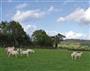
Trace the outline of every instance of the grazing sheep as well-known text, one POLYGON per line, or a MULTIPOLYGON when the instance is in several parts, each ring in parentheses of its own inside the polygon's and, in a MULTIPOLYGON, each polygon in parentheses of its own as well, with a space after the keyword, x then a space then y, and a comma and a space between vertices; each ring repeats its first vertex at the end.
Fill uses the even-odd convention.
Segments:
POLYGON ((72 59, 77 60, 75 59, 80 59, 80 58, 83 53, 81 52, 73 52, 71 55, 72 59))
POLYGON ((29 56, 29 52, 26 50, 20 50, 20 54, 22 55, 26 55, 29 56))
POLYGON ((20 49, 20 53, 21 55, 25 55, 29 56, 30 53, 35 53, 35 51, 31 49, 24 50, 20 49))
POLYGON ((75 59, 80 59, 80 58, 83 53, 82 52, 78 52, 75 56, 75 59))
POLYGON ((9 51, 8 57, 12 55, 17 57, 18 53, 19 55, 18 50, 14 50, 10 52, 9 51))
POLYGON ((15 49, 14 45, 13 47, 9 47, 5 48, 5 49, 7 53, 8 54, 15 49))
POLYGON ((73 58, 74 60, 74 57, 77 52, 75 52, 71 53, 72 60, 73 58))
POLYGON ((31 53, 35 53, 35 51, 31 49, 27 49, 28 52, 31 53))

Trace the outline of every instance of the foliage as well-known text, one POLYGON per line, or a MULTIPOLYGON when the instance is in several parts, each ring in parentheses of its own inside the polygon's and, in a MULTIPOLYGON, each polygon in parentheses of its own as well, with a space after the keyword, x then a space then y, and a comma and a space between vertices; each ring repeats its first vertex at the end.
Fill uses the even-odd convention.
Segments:
POLYGON ((35 45, 44 46, 52 46, 53 45, 52 40, 46 33, 44 30, 35 30, 37 31, 33 32, 32 36, 32 40, 35 45))
POLYGON ((32 37, 31 39, 29 35, 27 35, 27 34, 22 27, 19 22, 13 21, 9 22, 5 21, 2 21, 0 24, 0 46, 5 46, 3 47, 10 46, 14 46, 18 47, 22 46, 20 47, 24 46, 28 46, 32 45, 33 42, 33 45, 38 46, 42 46, 43 49, 43 47, 48 48, 48 47, 51 48, 53 47, 54 44, 56 46, 53 48, 57 48, 59 43, 63 40, 64 37, 65 39, 65 36, 61 34, 58 34, 52 37, 47 35, 47 33, 43 30, 37 30, 33 32, 32 37))
POLYGON ((26 45, 31 43, 30 37, 28 36, 22 27, 19 22, 12 21, 10 22, 1 22, 0 27, 0 35, 1 33, 0 38, 0 42, 2 46, 14 46, 12 45, 19 47, 17 46, 21 46, 26 45))
POLYGON ((57 34, 57 35, 51 37, 53 41, 54 47, 57 48, 59 43, 64 40, 62 39, 66 37, 65 36, 61 34, 57 34))

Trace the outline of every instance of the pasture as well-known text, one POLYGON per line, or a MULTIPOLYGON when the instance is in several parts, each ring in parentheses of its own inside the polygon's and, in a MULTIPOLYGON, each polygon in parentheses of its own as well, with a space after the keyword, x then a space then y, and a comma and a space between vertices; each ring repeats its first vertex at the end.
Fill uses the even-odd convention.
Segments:
POLYGON ((58 49, 34 49, 35 51, 35 53, 30 55, 29 57, 23 56, 13 57, 15 56, 8 57, 4 51, 4 49, 2 48, 0 48, 0 71, 90 71, 90 52, 84 52, 84 53, 80 59, 78 60, 72 60, 70 55, 71 53, 71 51, 58 49))

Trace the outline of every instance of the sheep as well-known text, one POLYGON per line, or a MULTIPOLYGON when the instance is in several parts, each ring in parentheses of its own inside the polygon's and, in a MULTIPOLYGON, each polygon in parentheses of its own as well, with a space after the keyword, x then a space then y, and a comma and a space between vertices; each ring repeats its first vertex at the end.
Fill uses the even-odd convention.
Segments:
POLYGON ((35 51, 31 49, 27 49, 28 52, 31 53, 35 53, 35 51))
POLYGON ((22 55, 26 55, 29 56, 29 52, 26 50, 20 50, 20 54, 22 55))
POLYGON ((5 48, 5 49, 7 53, 8 54, 15 49, 14 45, 13 47, 9 47, 5 48))
POLYGON ((35 53, 35 51, 31 49, 24 50, 20 49, 20 53, 21 55, 25 55, 29 56, 29 53, 35 53))
POLYGON ((80 59, 80 58, 83 53, 81 52, 73 52, 71 55, 72 59, 76 59, 74 60, 79 59, 80 59))
POLYGON ((71 53, 72 60, 73 58, 74 60, 74 56, 75 56, 77 52, 75 52, 71 53))
POLYGON ((17 57, 18 53, 19 55, 18 50, 13 50, 9 52, 8 57, 12 55, 17 57))
POLYGON ((75 59, 80 59, 80 58, 83 53, 82 52, 78 52, 75 56, 75 59))

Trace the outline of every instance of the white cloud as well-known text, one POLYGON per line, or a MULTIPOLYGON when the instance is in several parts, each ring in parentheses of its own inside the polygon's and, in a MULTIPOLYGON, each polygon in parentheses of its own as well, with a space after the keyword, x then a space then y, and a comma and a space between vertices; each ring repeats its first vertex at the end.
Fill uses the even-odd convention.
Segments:
POLYGON ((19 21, 19 22, 22 21, 27 20, 25 19, 32 17, 30 18, 35 18, 36 19, 41 18, 44 14, 45 16, 45 13, 40 11, 41 10, 34 10, 22 11, 18 10, 14 16, 13 15, 12 20, 19 21))
POLYGON ((24 3, 22 4, 20 4, 16 6, 16 9, 20 9, 24 8, 28 6, 28 4, 24 3))
POLYGON ((57 22, 64 22, 65 20, 65 18, 63 17, 59 17, 57 20, 57 22))
POLYGON ((84 39, 90 40, 90 34, 87 34, 83 36, 83 40, 84 39))
POLYGON ((29 25, 21 25, 24 27, 24 31, 28 32, 26 33, 29 34, 31 36, 34 31, 39 29, 37 26, 28 24, 29 25))
POLYGON ((67 39, 79 39, 84 35, 81 33, 74 32, 72 31, 68 31, 70 32, 65 32, 64 35, 65 35, 67 39))
POLYGON ((53 6, 49 6, 51 7, 47 10, 50 12, 54 10, 54 7, 53 6))
MULTIPOLYGON (((81 39, 90 40, 90 34, 81 33, 72 31, 64 32, 51 31, 45 30, 48 35, 50 36, 54 36, 58 34, 58 33, 62 33, 61 34, 66 36, 65 40, 66 39, 81 39)), ((22 25, 24 29, 27 33, 28 35, 29 33, 30 37, 35 30, 39 30, 41 28, 36 27, 38 26, 27 24, 29 25, 22 25)))
POLYGON ((82 21, 89 23, 90 23, 90 6, 85 12, 84 17, 83 15, 82 21))
POLYGON ((58 9, 53 6, 50 6, 47 11, 48 12, 55 12, 60 11, 58 9))
POLYGON ((58 34, 58 32, 54 31, 47 31, 46 29, 46 33, 50 36, 54 36, 58 34))
POLYGON ((90 34, 89 34, 86 39, 90 40, 90 34))
MULTIPOLYGON (((46 11, 41 11, 40 9, 32 10, 23 11, 17 10, 15 14, 12 18, 12 20, 18 21, 20 21, 18 22, 23 21, 29 18, 37 19, 41 18, 46 15, 48 15, 52 12, 58 11, 58 9, 55 9, 54 6, 50 6, 46 11)), ((15 8, 20 9, 21 9, 27 6, 27 4, 25 3, 21 4, 20 4, 15 8)))
POLYGON ((66 39, 85 39, 90 40, 90 34, 81 33, 72 31, 68 31, 68 32, 61 33, 66 36, 66 39))
POLYGON ((25 26, 25 31, 29 30, 30 29, 34 30, 38 28, 34 25, 31 25, 29 24, 25 26))
POLYGON ((83 39, 90 40, 90 34, 81 33, 72 31, 64 32, 51 31, 49 31, 45 30, 48 35, 50 36, 54 36, 58 34, 58 33, 62 33, 61 34, 66 36, 65 40, 66 39, 83 39))
POLYGON ((89 6, 86 10, 82 9, 79 8, 74 11, 68 15, 63 17, 59 17, 57 20, 57 22, 72 21, 73 21, 85 24, 90 24, 90 8, 89 6))

